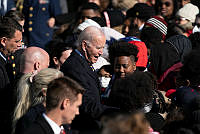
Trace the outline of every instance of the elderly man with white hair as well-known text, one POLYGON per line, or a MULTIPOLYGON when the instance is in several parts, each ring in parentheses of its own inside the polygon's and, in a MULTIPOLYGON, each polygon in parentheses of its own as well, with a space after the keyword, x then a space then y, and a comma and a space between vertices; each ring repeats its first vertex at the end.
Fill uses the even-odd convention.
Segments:
POLYGON ((97 124, 99 118, 103 115, 105 111, 109 110, 113 110, 111 108, 105 105, 101 104, 100 99, 100 85, 99 81, 98 76, 94 70, 92 64, 96 63, 99 57, 103 54, 103 50, 106 40, 105 36, 101 29, 98 28, 93 26, 89 26, 80 33, 78 40, 78 44, 79 44, 78 48, 73 51, 70 56, 63 64, 60 69, 64 74, 65 75, 70 77, 75 80, 83 86, 86 90, 85 94, 83 96, 83 101, 82 105, 80 109, 80 116, 73 121, 72 126, 81 131, 84 130, 88 130, 97 129, 99 128, 98 123, 97 124))

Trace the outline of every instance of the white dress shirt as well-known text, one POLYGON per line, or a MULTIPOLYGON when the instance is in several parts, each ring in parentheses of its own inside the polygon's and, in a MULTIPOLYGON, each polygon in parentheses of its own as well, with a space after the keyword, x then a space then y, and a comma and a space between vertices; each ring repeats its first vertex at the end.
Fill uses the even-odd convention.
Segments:
POLYGON ((52 129, 54 133, 55 134, 60 134, 61 130, 61 127, 60 127, 52 120, 48 117, 47 116, 44 112, 43 115, 43 116, 47 122, 48 122, 52 129))

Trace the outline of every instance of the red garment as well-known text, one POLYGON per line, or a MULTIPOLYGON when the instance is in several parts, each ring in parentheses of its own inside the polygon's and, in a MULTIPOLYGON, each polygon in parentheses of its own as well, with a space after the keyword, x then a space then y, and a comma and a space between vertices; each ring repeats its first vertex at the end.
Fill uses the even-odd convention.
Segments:
POLYGON ((185 36, 189 37, 192 33, 192 28, 191 30, 187 30, 185 34, 185 36))
POLYGON ((130 43, 136 45, 138 48, 138 53, 137 58, 138 56, 138 61, 136 63, 137 68, 138 67, 142 67, 146 68, 148 60, 147 52, 147 48, 144 42, 136 40, 132 40, 127 43, 130 43))
POLYGON ((170 89, 174 89, 176 88, 175 81, 176 83, 176 78, 177 74, 180 70, 183 65, 180 61, 179 63, 175 64, 168 69, 162 74, 158 80, 158 89, 164 91, 166 91, 170 89))

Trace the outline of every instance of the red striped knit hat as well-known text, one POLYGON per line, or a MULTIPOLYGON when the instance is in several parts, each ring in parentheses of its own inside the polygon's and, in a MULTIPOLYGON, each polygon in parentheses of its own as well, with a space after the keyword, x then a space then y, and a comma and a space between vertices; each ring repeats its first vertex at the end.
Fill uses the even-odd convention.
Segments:
POLYGON ((167 34, 167 23, 164 21, 165 20, 157 16, 153 16, 152 18, 148 19, 146 23, 144 24, 155 28, 156 28, 161 32, 163 36, 163 40, 164 40, 167 34))

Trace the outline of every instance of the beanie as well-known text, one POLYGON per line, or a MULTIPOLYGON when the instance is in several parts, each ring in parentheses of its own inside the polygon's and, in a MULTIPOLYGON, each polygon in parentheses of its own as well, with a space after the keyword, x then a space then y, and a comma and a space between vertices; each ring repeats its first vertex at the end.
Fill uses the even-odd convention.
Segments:
POLYGON ((190 3, 189 3, 185 5, 180 9, 179 9, 176 15, 177 16, 182 17, 188 20, 193 23, 194 23, 196 16, 199 12, 199 11, 198 7, 190 3))
POLYGON ((156 28, 162 33, 163 37, 164 40, 167 34, 167 23, 164 21, 165 20, 157 16, 153 16, 152 18, 148 19, 146 23, 145 24, 145 25, 150 26, 156 28))
POLYGON ((112 0, 112 3, 115 8, 122 9, 120 10, 126 11, 134 6, 137 2, 137 0, 112 0))

